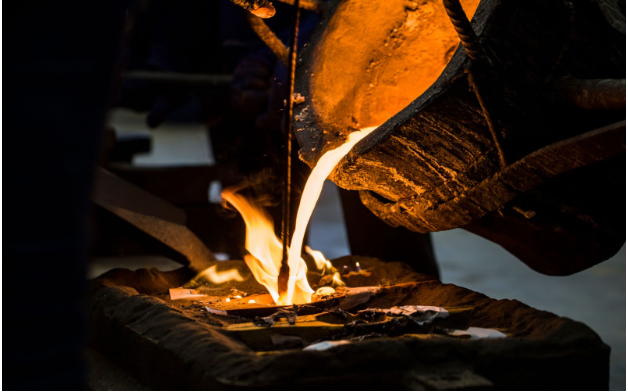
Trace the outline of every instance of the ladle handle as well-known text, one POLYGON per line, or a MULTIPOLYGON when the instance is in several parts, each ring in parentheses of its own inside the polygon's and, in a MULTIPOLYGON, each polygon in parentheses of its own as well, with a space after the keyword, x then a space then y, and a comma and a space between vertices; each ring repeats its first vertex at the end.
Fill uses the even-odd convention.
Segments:
POLYGON ((266 24, 262 19, 248 12, 246 16, 248 24, 258 36, 269 48, 283 63, 286 66, 288 66, 289 51, 287 47, 266 24))
MULTIPOLYGON (((289 49, 266 24, 263 19, 250 13, 246 14, 248 24, 258 36, 269 48, 283 63, 284 65, 288 66, 289 49)), ((321 14, 324 18, 329 8, 329 3, 318 0, 299 0, 299 8, 321 14)), ((288 4, 293 5, 295 4, 295 0, 276 0, 288 4)))

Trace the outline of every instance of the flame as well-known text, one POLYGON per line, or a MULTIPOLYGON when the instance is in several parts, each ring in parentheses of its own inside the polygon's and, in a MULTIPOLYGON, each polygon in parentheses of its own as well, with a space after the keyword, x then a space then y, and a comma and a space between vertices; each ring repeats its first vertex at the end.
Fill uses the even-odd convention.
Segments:
POLYGON ((333 273, 332 280, 332 287, 342 286, 346 286, 345 282, 342 279, 340 274, 333 266, 330 261, 326 259, 322 252, 316 250, 312 250, 309 246, 305 246, 305 251, 312 256, 315 262, 317 269, 325 274, 333 273))
POLYGON ((346 285, 343 280, 342 280, 339 272, 335 272, 333 275, 332 280, 332 287, 341 286, 346 286, 346 285))
MULTIPOLYGON (((288 262, 290 273, 287 292, 285 296, 280 297, 278 291, 278 278, 282 256, 282 246, 274 231, 273 223, 269 215, 261 208, 250 203, 243 196, 236 193, 239 188, 233 187, 225 188, 222 193, 223 199, 235 207, 244 219, 246 227, 246 238, 245 247, 250 254, 244 256, 244 260, 255 278, 259 283, 266 287, 275 302, 280 305, 302 304, 311 302, 311 297, 314 292, 309 285, 306 275, 307 267, 301 256, 301 252, 305 231, 321 192, 324 182, 339 162, 351 149, 358 142, 378 127, 368 127, 350 134, 346 143, 335 149, 327 152, 320 158, 309 177, 304 188, 298 210, 295 228, 289 249, 289 257, 288 262)), ((322 268, 330 265, 322 253, 310 249, 309 253, 315 258, 317 266, 322 268)), ((341 282, 339 274, 335 279, 337 284, 341 282)))
POLYGON ((306 253, 310 254, 313 258, 315 262, 317 269, 320 271, 327 267, 329 268, 331 265, 330 263, 323 254, 322 252, 315 250, 311 249, 307 244, 304 248, 306 253))
POLYGON ((232 269, 225 271, 216 271, 216 265, 213 265, 198 274, 192 281, 197 281, 204 278, 215 284, 219 284, 234 280, 240 282, 244 280, 237 269, 232 269))
POLYGON ((265 210, 251 203, 243 196, 235 192, 239 189, 235 187, 224 188, 222 195, 223 199, 235 207, 244 219, 246 227, 246 237, 245 248, 250 254, 244 255, 244 260, 255 278, 259 283, 266 287, 276 304, 285 305, 295 303, 299 304, 311 302, 311 295, 314 291, 310 287, 306 277, 307 268, 304 261, 300 259, 295 270, 295 274, 291 273, 290 279, 292 286, 296 288, 289 300, 279 298, 277 280, 282 258, 282 246, 275 234, 272 220, 265 210))

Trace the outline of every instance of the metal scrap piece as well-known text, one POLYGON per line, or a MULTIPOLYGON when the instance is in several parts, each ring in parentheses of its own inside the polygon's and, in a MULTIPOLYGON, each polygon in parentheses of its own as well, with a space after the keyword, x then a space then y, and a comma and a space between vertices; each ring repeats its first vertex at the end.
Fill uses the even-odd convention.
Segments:
POLYGON ((448 330, 447 333, 450 336, 463 337, 467 337, 471 340, 482 339, 488 339, 503 338, 507 337, 507 335, 497 330, 493 329, 474 327, 470 327, 465 330, 448 330))
POLYGON ((444 318, 450 315, 449 313, 445 308, 432 306, 408 305, 404 305, 400 306, 396 306, 388 309, 383 309, 371 308, 359 311, 358 313, 368 319, 373 318, 375 314, 381 313, 391 316, 400 316, 405 317, 413 321, 419 325, 429 324, 437 318, 444 318))
POLYGON ((308 346, 303 349, 305 351, 322 351, 341 345, 348 344, 352 343, 348 340, 340 340, 338 341, 324 341, 312 344, 308 346))
POLYGON ((366 286, 364 287, 350 288, 346 288, 346 297, 341 300, 339 307, 344 310, 348 310, 367 302, 374 296, 381 291, 381 288, 377 286, 366 286))
POLYGON ((266 317, 256 317, 253 321, 254 325, 259 326, 263 326, 270 327, 274 326, 275 322, 283 318, 285 318, 289 324, 294 325, 296 321, 297 315, 297 310, 298 308, 295 304, 292 310, 284 308, 280 309, 276 312, 266 317))
POLYGON ((235 4, 240 6, 255 15, 262 18, 269 18, 275 15, 275 9, 271 2, 267 0, 230 0, 235 4))
POLYGON ((226 311, 218 309, 211 308, 207 306, 203 307, 205 308, 207 312, 218 315, 226 316, 228 315, 226 311))

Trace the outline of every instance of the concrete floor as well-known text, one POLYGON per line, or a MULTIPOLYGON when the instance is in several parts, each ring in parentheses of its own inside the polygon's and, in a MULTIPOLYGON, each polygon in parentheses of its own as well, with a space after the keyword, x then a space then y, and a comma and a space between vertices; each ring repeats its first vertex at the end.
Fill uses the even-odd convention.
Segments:
MULTIPOLYGON (((626 390, 626 246, 613 258, 597 266, 569 277, 548 277, 534 272, 499 246, 463 230, 457 229, 433 234, 433 240, 443 282, 452 283, 480 292, 497 299, 516 299, 531 306, 585 323, 595 330, 612 349, 611 356, 610 384, 611 390, 626 390)), ((162 127, 153 134, 153 151, 150 155, 138 156, 133 160, 136 165, 161 165, 214 163, 205 130, 197 125, 184 125, 178 124, 162 127)), ((349 253, 337 188, 328 181, 312 219, 310 229, 310 246, 321 251, 329 258, 335 258, 349 253)), ((146 131, 143 121, 143 117, 126 111, 115 111, 110 121, 119 131, 146 131)), ((147 267, 153 265, 155 258, 130 260, 102 260, 94 264, 90 275, 95 276, 122 263, 128 267, 147 267)), ((158 266, 163 269, 176 268, 175 264, 166 259, 159 259, 158 266)))

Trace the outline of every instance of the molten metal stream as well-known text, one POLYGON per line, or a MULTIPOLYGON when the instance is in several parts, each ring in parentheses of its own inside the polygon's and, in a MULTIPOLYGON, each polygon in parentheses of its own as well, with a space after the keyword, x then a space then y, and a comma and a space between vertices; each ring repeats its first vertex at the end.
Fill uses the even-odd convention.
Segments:
POLYGON ((327 152, 320 158, 309 177, 304 188, 298 209, 295 229, 289 249, 289 256, 288 263, 290 271, 287 294, 280 296, 278 290, 278 279, 282 256, 282 245, 275 235, 272 221, 266 212, 261 208, 250 203, 243 196, 236 193, 237 188, 226 188, 222 193, 223 199, 235 207, 243 217, 246 225, 246 240, 245 247, 250 254, 244 257, 245 262, 258 282, 266 287, 276 303, 280 305, 285 305, 309 303, 313 292, 307 280, 307 267, 301 256, 301 252, 305 231, 321 192, 325 180, 343 157, 352 149, 354 145, 378 127, 368 127, 350 134, 346 143, 335 149, 327 152))
POLYGON ((339 147, 333 150, 326 152, 319 160, 309 176, 303 191, 298 210, 295 227, 290 246, 288 263, 290 270, 290 278, 288 282, 288 290, 286 299, 280 299, 288 304, 292 304, 292 299, 295 293, 295 287, 297 275, 292 271, 298 271, 304 235, 308 224, 315 206, 320 196, 324 182, 343 157, 344 158, 357 143, 377 128, 377 126, 364 128, 350 134, 347 141, 339 147))

